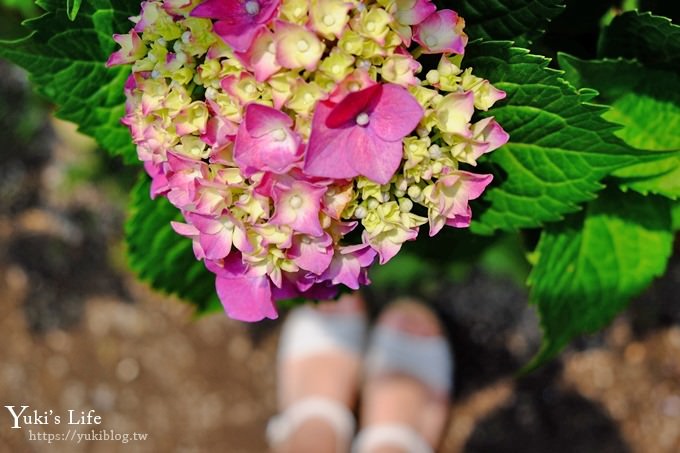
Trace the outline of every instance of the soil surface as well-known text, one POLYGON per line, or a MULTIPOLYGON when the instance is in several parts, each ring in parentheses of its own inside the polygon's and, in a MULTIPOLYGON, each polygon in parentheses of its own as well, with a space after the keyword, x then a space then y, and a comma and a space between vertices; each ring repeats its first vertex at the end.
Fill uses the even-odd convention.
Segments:
MULTIPOLYGON (((92 158, 94 151, 75 142, 62 124, 39 120, 25 137, 16 137, 17 118, 30 102, 24 75, 0 62, 0 331, 0 405, 30 406, 26 413, 47 415, 50 423, 12 429, 12 417, 3 407, 0 413, 0 452, 87 452, 150 451, 256 453, 267 451, 263 433, 267 419, 275 413, 275 357, 280 321, 247 326, 217 314, 196 319, 189 305, 154 293, 125 269, 122 247, 123 203, 99 180, 83 180, 69 188, 68 177, 75 163, 92 158), (100 437, 147 434, 146 440, 73 440, 47 442, 47 434, 93 434, 100 437), (102 424, 68 425, 70 409, 75 420, 94 409, 102 424)), ((455 397, 449 426, 441 452, 674 453, 680 451, 680 257, 678 249, 666 275, 600 334, 577 340, 563 355, 537 371, 519 378, 514 373, 529 360, 541 341, 535 313, 526 305, 527 291, 511 282, 475 270, 464 282, 447 286, 433 299, 449 330, 456 353, 455 397)))

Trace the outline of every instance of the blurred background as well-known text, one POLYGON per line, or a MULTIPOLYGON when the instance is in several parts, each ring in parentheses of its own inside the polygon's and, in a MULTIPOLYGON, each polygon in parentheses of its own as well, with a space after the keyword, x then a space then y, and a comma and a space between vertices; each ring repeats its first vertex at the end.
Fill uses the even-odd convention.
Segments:
MULTIPOLYGON (((75 131, 75 126, 53 119, 50 108, 34 96, 23 71, 0 60, 0 333, 0 406, 14 405, 61 415, 95 409, 103 424, 79 429, 149 434, 147 440, 122 444, 114 441, 51 443, 29 439, 29 432, 67 432, 66 424, 11 429, 11 415, 3 408, 0 412, 0 452, 57 451, 150 451, 257 453, 266 451, 263 428, 275 409, 274 367, 279 321, 248 325, 229 320, 221 313, 197 317, 188 304, 153 292, 126 269, 122 227, 126 217, 127 194, 138 169, 126 167, 75 131)), ((366 294, 376 309, 394 296, 415 292, 427 298, 444 318, 456 352, 455 399, 443 447, 443 452, 601 452, 680 452, 680 255, 677 247, 667 273, 601 333, 577 339, 558 359, 527 375, 516 374, 540 347, 540 330, 533 308, 528 307, 524 282, 529 268, 520 245, 532 242, 532 236, 501 235, 481 242, 458 238, 469 245, 436 273, 434 268, 404 254, 398 267, 406 278, 382 275, 379 270, 372 276, 377 286, 366 294)), ((0 28, 4 36, 20 36, 19 19, 35 13, 29 2, 0 0, 0 28)), ((547 47, 560 36, 549 35, 537 45, 547 47)))

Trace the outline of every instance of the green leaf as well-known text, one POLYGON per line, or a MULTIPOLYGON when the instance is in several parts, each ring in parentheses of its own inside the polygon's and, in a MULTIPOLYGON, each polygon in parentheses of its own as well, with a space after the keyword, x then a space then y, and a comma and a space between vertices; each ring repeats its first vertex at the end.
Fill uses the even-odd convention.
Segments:
POLYGON ((31 80, 39 93, 58 106, 57 117, 79 124, 80 131, 95 138, 103 148, 116 155, 122 155, 126 162, 137 162, 136 153, 127 128, 120 124, 120 119, 124 114, 124 97, 123 87, 129 73, 129 67, 106 68, 105 62, 116 47, 111 34, 128 31, 131 25, 127 18, 139 10, 139 2, 131 0, 89 0, 83 4, 78 15, 71 22, 63 1, 45 0, 38 4, 48 12, 40 17, 28 21, 24 24, 32 32, 26 38, 15 41, 0 41, 0 56, 24 68, 29 72, 31 80))
POLYGON ((679 231, 680 229, 680 201, 674 201, 671 208, 672 225, 673 231, 679 231))
POLYGON ((603 328, 635 296, 647 287, 654 278, 663 274, 672 251, 673 237, 671 230, 670 201, 662 197, 645 197, 631 192, 625 194, 615 190, 607 190, 596 200, 589 204, 585 212, 574 215, 564 222, 550 226, 543 231, 535 252, 538 260, 529 277, 531 287, 530 302, 537 305, 544 333, 544 341, 541 349, 528 368, 537 366, 558 353, 574 336, 603 328))
POLYGON ((164 196, 151 201, 150 195, 150 182, 148 177, 142 174, 137 185, 132 189, 129 212, 129 218, 126 224, 125 233, 129 264, 142 280, 148 281, 154 289, 175 295, 190 302, 196 306, 198 313, 204 313, 222 310, 222 306, 217 296, 215 288, 215 278, 193 254, 192 241, 175 233, 170 224, 171 220, 184 222, 180 213, 164 196))
POLYGON ((82 2, 82 0, 67 0, 67 14, 69 19, 73 21, 76 17, 81 6, 82 2))
POLYGON ((598 56, 614 58, 619 57, 630 59, 635 58, 647 66, 674 71, 680 70, 680 26, 672 24, 670 19, 659 16, 655 16, 648 12, 642 13, 635 11, 629 11, 615 18, 608 27, 604 29, 598 44, 598 56))
POLYGON ((543 29, 550 21, 564 10, 564 0, 462 0, 456 4, 455 9, 467 21, 465 30, 472 40, 480 38, 488 40, 518 40, 526 34, 533 36, 537 34, 536 32, 543 29))
POLYGON ((680 75, 674 72, 650 69, 643 66, 638 61, 614 60, 600 60, 586 61, 561 53, 558 58, 560 65, 565 71, 565 77, 576 87, 592 87, 600 92, 598 99, 611 105, 612 109, 604 114, 605 119, 624 125, 616 134, 630 145, 640 149, 655 150, 675 150, 669 156, 654 162, 634 164, 618 170, 612 174, 621 179, 620 184, 623 188, 635 190, 641 193, 656 193, 672 198, 680 197, 680 133, 680 91, 680 75))
POLYGON ((592 89, 578 91, 561 78, 562 72, 547 68, 548 58, 529 54, 527 50, 514 48, 508 42, 488 42, 470 45, 464 63, 474 68, 474 73, 489 80, 498 88, 506 91, 507 97, 485 115, 493 115, 510 135, 509 143, 485 157, 484 162, 491 162, 496 178, 483 200, 486 206, 478 204, 472 209, 477 220, 472 225, 473 231, 487 235, 497 229, 510 230, 540 226, 548 222, 562 219, 565 214, 577 211, 581 203, 593 199, 602 186, 599 181, 615 169, 645 158, 652 159, 643 152, 630 148, 613 134, 617 127, 600 117, 607 108, 586 102, 596 94, 592 89))
POLYGON ((15 9, 19 11, 23 17, 30 17, 35 15, 37 9, 34 0, 0 0, 0 8, 15 9))

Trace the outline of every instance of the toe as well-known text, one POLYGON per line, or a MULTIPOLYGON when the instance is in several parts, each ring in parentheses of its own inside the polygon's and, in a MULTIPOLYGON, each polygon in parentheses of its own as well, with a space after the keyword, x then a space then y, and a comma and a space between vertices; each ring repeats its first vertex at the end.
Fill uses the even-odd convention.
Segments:
POLYGON ((392 304, 383 312, 379 318, 378 323, 412 335, 427 337, 442 336, 443 332, 441 325, 437 317, 431 310, 421 303, 410 300, 400 300, 392 304))

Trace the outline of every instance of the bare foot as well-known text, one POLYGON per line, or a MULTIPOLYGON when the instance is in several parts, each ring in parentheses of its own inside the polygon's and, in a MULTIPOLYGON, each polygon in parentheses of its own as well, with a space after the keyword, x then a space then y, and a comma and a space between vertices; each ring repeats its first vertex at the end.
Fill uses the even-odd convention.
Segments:
MULTIPOLYGON (((343 296, 336 302, 323 303, 313 309, 312 318, 318 320, 301 328, 300 318, 308 318, 310 314, 291 313, 282 333, 278 370, 278 384, 279 406, 282 413, 299 402, 313 398, 321 398, 335 402, 350 411, 356 404, 360 376, 361 356, 366 325, 366 319, 363 302, 357 294, 343 296)), ((324 417, 314 416, 305 419, 275 451, 298 453, 312 452, 319 453, 337 453, 340 445, 349 443, 350 439, 340 439, 336 427, 324 417)), ((310 311, 309 306, 300 309, 310 311)))
MULTIPOLYGON (((433 449, 437 447, 443 434, 449 410, 449 394, 451 367, 451 356, 445 341, 440 323, 431 311, 422 305, 414 302, 397 302, 388 308, 379 318, 378 325, 382 327, 412 344, 421 344, 416 349, 402 348, 387 354, 396 354, 384 360, 371 370, 370 351, 366 381, 362 390, 362 403, 360 417, 362 429, 377 426, 397 425, 407 427, 414 431, 433 449), (426 359, 405 357, 418 351, 432 352, 432 344, 438 357, 446 363, 428 363, 424 368, 429 368, 428 374, 432 377, 432 369, 437 368, 435 375, 428 383, 419 377, 418 369, 409 373, 404 367, 416 367, 426 359), (403 365, 394 367, 389 365, 390 360, 399 362, 403 365)), ((375 447, 370 453, 411 453, 401 446, 397 446, 396 442, 375 447)), ((370 348, 380 348, 386 341, 374 338, 370 348)), ((399 345, 393 345, 393 349, 399 345)))

